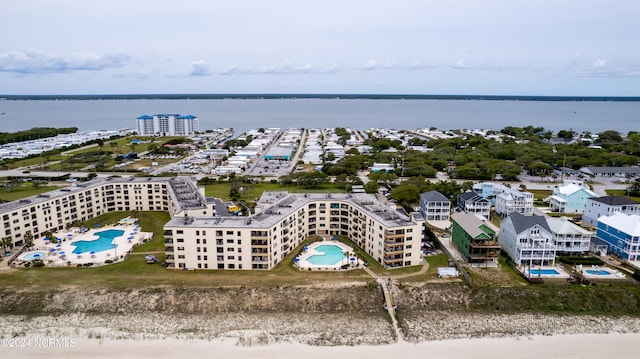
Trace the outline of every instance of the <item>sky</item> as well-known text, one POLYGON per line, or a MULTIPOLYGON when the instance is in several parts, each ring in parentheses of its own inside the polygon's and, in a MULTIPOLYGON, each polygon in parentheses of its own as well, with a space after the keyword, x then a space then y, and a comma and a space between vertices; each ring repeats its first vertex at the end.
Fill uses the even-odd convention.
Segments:
POLYGON ((395 1, 323 0, 310 1, 264 0, 175 1, 167 0, 21 0, 3 1, 0 25, 0 94, 134 94, 167 93, 175 94, 274 93, 531 95, 554 96, 640 96, 640 0, 536 0, 439 0, 395 1))

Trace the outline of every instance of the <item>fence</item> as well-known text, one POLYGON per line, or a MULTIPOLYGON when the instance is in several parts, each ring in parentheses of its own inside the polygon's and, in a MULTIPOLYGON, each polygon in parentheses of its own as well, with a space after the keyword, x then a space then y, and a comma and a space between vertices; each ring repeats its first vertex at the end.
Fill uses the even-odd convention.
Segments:
POLYGON ((440 248, 454 264, 456 268, 462 275, 464 279, 471 288, 472 286, 472 279, 462 264, 457 260, 455 258, 446 246, 441 242, 439 237, 436 236, 436 240, 439 242, 439 246, 440 248))

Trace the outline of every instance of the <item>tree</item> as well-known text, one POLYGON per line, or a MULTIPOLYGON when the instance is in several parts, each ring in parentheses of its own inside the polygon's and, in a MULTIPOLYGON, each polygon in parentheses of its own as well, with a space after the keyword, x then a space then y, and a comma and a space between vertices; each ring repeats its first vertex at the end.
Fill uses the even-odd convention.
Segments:
POLYGON ((366 193, 373 194, 378 193, 379 186, 378 185, 376 181, 369 181, 363 186, 366 193))
POLYGON ((402 203, 413 203, 419 201, 420 192, 419 188, 413 184, 407 185, 401 185, 393 189, 390 194, 390 197, 402 203))
POLYGON ((0 239, 0 245, 1 243, 4 249, 4 252, 7 252, 7 248, 8 246, 10 250, 11 249, 13 245, 13 242, 11 238, 9 237, 4 237, 0 239))
POLYGON ((32 231, 26 231, 24 236, 25 244, 28 248, 29 247, 33 246, 33 234, 30 232, 32 231))
POLYGON ((572 130, 560 130, 557 135, 558 137, 566 139, 570 139, 573 138, 574 135, 572 130))
POLYGON ((598 142, 602 144, 611 144, 615 143, 622 142, 622 138, 618 132, 613 130, 608 130, 598 134, 598 142))

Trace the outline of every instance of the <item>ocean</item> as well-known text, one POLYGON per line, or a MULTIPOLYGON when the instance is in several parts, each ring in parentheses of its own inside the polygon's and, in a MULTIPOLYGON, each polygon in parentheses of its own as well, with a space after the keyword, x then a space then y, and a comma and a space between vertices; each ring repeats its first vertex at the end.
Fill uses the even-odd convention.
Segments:
POLYGON ((171 99, 161 98, 139 99, 54 99, 0 100, 0 132, 12 132, 37 127, 77 127, 82 131, 87 130, 135 128, 135 118, 144 114, 168 113, 191 114, 199 118, 201 130, 222 127, 233 127, 237 134, 252 128, 267 127, 287 128, 292 127, 348 127, 356 129, 379 128, 413 129, 434 127, 440 129, 490 129, 499 130, 507 126, 524 127, 530 125, 554 131, 567 130, 598 132, 614 130, 624 133, 631 131, 640 131, 640 101, 541 100, 503 99, 428 99, 376 98, 256 98, 183 98, 171 99))

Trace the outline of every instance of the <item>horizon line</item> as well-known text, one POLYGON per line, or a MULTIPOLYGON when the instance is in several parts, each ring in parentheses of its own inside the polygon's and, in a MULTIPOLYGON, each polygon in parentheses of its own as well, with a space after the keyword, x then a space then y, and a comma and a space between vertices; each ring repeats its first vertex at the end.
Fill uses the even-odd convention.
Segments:
POLYGON ((298 98, 303 99, 393 99, 399 100, 426 99, 461 100, 513 100, 534 101, 538 100, 557 101, 640 101, 640 96, 582 96, 560 95, 483 95, 461 94, 401 94, 351 93, 147 93, 145 94, 0 94, 0 100, 11 100, 32 99, 36 100, 59 99, 154 99, 158 98, 167 99, 294 99, 298 98))

